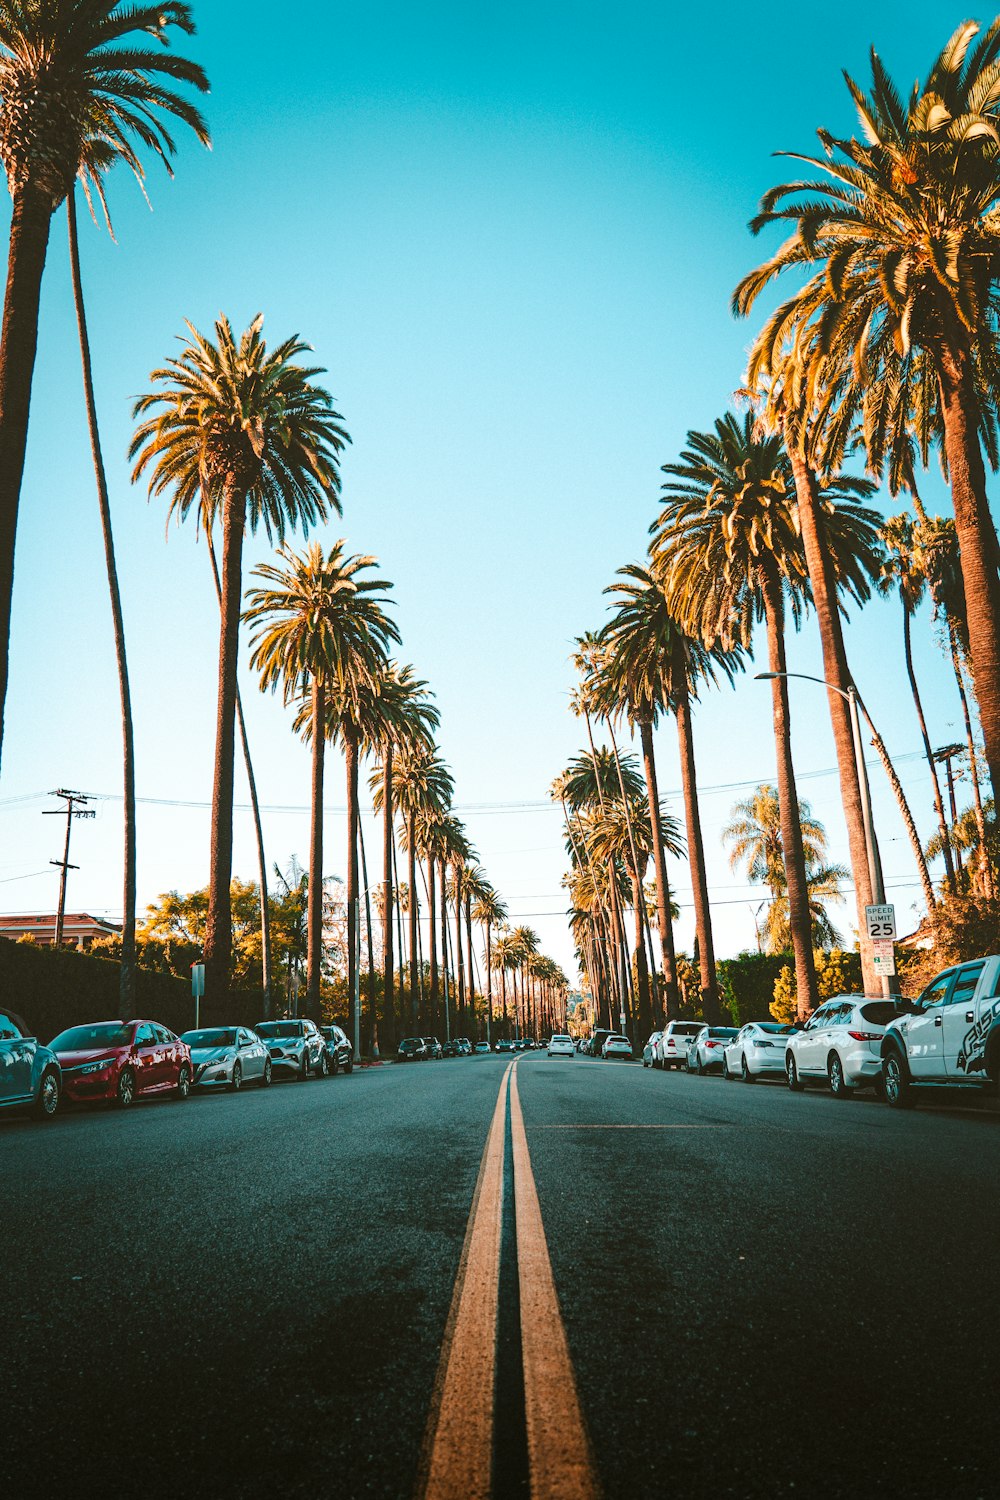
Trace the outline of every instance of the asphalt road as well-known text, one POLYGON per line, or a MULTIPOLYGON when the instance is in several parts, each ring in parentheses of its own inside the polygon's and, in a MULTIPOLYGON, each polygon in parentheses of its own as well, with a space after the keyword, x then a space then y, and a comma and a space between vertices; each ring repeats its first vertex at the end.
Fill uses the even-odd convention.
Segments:
MULTIPOLYGON (((70 1113, 50 1124, 5 1120, 0 1124, 1 1472, 5 1496, 69 1493, 368 1496, 405 1500, 414 1495, 461 1253, 506 1060, 493 1056, 379 1070, 228 1096, 140 1104, 128 1113, 70 1113)), ((993 1281, 999 1230, 1000 1113, 952 1095, 902 1115, 874 1102, 645 1071, 639 1066, 523 1055, 516 1068, 527 1146, 599 1492, 609 1497, 871 1496, 992 1500, 1000 1490, 994 1413, 1000 1321, 993 1281)), ((494 1495, 528 1494, 508 1122, 496 1374, 494 1495)))

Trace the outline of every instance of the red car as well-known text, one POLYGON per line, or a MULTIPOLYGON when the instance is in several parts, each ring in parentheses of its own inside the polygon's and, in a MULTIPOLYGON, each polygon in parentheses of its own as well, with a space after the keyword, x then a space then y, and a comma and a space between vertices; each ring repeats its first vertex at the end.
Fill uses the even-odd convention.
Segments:
POLYGON ((125 1108, 139 1096, 170 1094, 185 1100, 190 1093, 193 1071, 189 1047, 164 1026, 147 1020, 109 1021, 72 1027, 57 1035, 49 1045, 62 1067, 64 1100, 84 1103, 111 1102, 125 1108))

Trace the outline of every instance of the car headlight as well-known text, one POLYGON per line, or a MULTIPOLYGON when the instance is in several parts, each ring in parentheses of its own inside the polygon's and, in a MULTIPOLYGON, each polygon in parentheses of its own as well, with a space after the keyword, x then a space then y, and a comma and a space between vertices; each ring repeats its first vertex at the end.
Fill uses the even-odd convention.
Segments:
POLYGON ((79 1069, 79 1075, 85 1075, 105 1071, 112 1067, 115 1061, 115 1058, 107 1058, 86 1064, 79 1069))

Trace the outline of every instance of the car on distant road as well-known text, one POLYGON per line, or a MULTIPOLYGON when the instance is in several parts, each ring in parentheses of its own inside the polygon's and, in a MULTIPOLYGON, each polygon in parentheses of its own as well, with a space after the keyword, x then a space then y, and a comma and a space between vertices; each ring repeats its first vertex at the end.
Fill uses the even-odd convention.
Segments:
POLYGON ((889 1024, 880 1045, 882 1070, 886 1101, 894 1108, 906 1108, 915 1104, 914 1086, 977 1088, 997 1087, 1000 1082, 1000 955, 991 955, 945 969, 889 1024))
POLYGON ((349 1075, 353 1070, 354 1062, 353 1045, 342 1028, 336 1025, 320 1027, 326 1047, 330 1074, 335 1075, 342 1070, 349 1075))
POLYGON ((476 1042, 474 1050, 477 1055, 490 1055, 491 1051, 490 1044, 484 1040, 476 1042))
POLYGON ((439 1059, 443 1056, 443 1052, 441 1044, 436 1037, 430 1036, 426 1036, 422 1038, 429 1059, 439 1059))
POLYGON ((547 1052, 547 1057, 560 1056, 568 1056, 575 1059, 575 1049, 572 1038, 567 1034, 553 1034, 548 1043, 547 1052))
POLYGON ((512 1042, 507 1039, 501 1039, 497 1044, 496 1049, 498 1053, 508 1053, 508 1054, 514 1050, 512 1042))
POLYGON ((662 1069, 680 1068, 686 1065, 687 1050, 689 1043, 702 1028, 702 1022, 678 1021, 669 1021, 665 1027, 658 1042, 654 1046, 653 1066, 659 1065, 662 1069))
POLYGON ((703 1074, 716 1069, 722 1070, 724 1047, 737 1035, 737 1027, 706 1026, 701 1027, 689 1043, 686 1062, 687 1071, 703 1074))
POLYGON ((606 1060, 617 1058, 631 1060, 633 1053, 632 1044, 626 1036, 618 1034, 609 1034, 602 1045, 601 1056, 606 1060))
POLYGON ((272 1065, 267 1046, 261 1037, 246 1027, 220 1027, 185 1032, 180 1039, 189 1047, 193 1072, 193 1084, 197 1087, 224 1087, 235 1092, 240 1090, 244 1082, 254 1082, 266 1088, 271 1082, 272 1065))
POLYGON ((124 1021, 113 1020, 70 1027, 59 1034, 48 1045, 60 1064, 65 1100, 91 1104, 106 1102, 125 1108, 131 1106, 137 1097, 172 1094, 182 1100, 188 1098, 194 1077, 189 1047, 171 1031, 158 1023, 142 1020, 124 1021))
POLYGON ((43 1120, 52 1118, 58 1110, 62 1091, 61 1068, 54 1052, 30 1035, 28 1026, 14 1011, 0 1011, 0 1108, 30 1111, 43 1120))
POLYGON ((887 1027, 900 1013, 900 1004, 891 1000, 871 1000, 862 995, 842 996, 828 1000, 820 1006, 803 1026, 787 1038, 785 1049, 785 1071, 788 1087, 797 1093, 811 1082, 823 1082, 837 1098, 845 1098, 858 1089, 870 1087, 882 1093, 882 1069, 881 1046, 887 1027))
POLYGON ((421 1061, 427 1059, 427 1049, 422 1037, 405 1037, 400 1042, 397 1049, 397 1061, 402 1062, 421 1061))
POLYGON ((306 1017, 279 1020, 258 1022, 254 1029, 267 1045, 274 1073, 289 1073, 299 1081, 303 1081, 313 1074, 324 1078, 330 1070, 325 1040, 316 1023, 306 1017))
POLYGON ((459 1050, 459 1055, 471 1056, 473 1051, 472 1044, 468 1038, 464 1037, 460 1037, 456 1039, 456 1044, 459 1050))
POLYGON ((723 1049, 723 1075, 728 1081, 740 1077, 745 1083, 752 1083, 763 1077, 775 1077, 784 1075, 784 1062, 787 1039, 794 1031, 795 1027, 775 1022, 752 1022, 743 1026, 723 1049))

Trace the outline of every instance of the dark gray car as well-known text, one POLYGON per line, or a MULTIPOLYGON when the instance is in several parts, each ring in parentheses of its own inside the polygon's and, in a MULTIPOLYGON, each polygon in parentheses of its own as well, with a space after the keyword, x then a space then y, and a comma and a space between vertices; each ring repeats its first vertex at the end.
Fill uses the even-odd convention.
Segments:
POLYGON ((329 1062, 325 1040, 315 1023, 310 1019, 297 1018, 283 1020, 259 1022, 254 1029, 266 1044, 274 1073, 289 1073, 301 1081, 313 1074, 324 1077, 329 1073, 329 1062))

